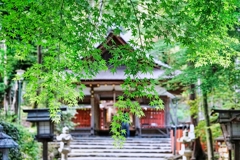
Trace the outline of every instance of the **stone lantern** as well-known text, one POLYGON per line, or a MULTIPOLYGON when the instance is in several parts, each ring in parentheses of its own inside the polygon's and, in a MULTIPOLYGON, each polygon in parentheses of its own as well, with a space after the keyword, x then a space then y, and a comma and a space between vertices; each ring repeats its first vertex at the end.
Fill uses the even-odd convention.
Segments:
POLYGON ((68 154, 71 152, 70 143, 73 139, 71 135, 70 133, 69 135, 69 128, 67 127, 63 127, 62 132, 60 135, 56 136, 56 138, 59 142, 60 140, 60 146, 58 150, 61 154, 61 160, 67 160, 68 158, 68 154))
POLYGON ((191 155, 192 157, 192 152, 191 147, 192 141, 193 143, 195 139, 194 126, 193 124, 190 125, 190 129, 189 132, 187 128, 185 128, 184 132, 183 130, 183 135, 179 140, 178 138, 178 142, 182 143, 181 144, 181 151, 180 149, 179 154, 183 156, 182 160, 190 160, 191 155))
POLYGON ((0 126, 0 151, 1 151, 3 155, 2 160, 8 160, 8 153, 10 148, 14 148, 19 146, 18 145, 11 137, 1 131, 3 131, 3 128, 1 124, 0 126))
POLYGON ((240 151, 239 153, 240 145, 240 110, 236 110, 232 109, 228 110, 218 109, 213 109, 213 112, 211 113, 218 113, 218 123, 220 123, 221 129, 223 134, 224 140, 226 144, 229 151, 229 156, 230 160, 231 160, 231 150, 234 150, 234 158, 235 160, 239 160, 240 158, 240 151))
MULTIPOLYGON (((43 160, 48 160, 48 142, 49 142, 53 141, 54 137, 54 124, 52 120, 51 119, 49 109, 45 108, 46 109, 25 109, 22 111, 28 113, 27 118, 26 120, 37 124, 37 133, 36 138, 38 141, 43 143, 43 150, 42 154, 43 160)), ((65 108, 60 108, 61 111, 65 111, 67 109, 65 108)))

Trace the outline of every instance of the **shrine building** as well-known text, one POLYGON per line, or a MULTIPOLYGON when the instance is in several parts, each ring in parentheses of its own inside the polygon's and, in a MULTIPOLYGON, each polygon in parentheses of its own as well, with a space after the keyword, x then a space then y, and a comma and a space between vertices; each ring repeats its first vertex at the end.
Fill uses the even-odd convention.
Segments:
MULTIPOLYGON (((84 91, 84 99, 79 101, 79 107, 77 110, 76 118, 73 121, 79 124, 75 128, 72 134, 83 135, 110 135, 110 128, 111 120, 112 116, 116 113, 116 109, 113 104, 117 101, 117 97, 123 94, 123 90, 120 85, 123 84, 126 77, 124 73, 125 66, 117 67, 117 71, 114 74, 109 70, 99 72, 93 79, 85 79, 80 82, 86 85, 86 89, 84 91)), ((131 115, 130 119, 131 123, 130 128, 130 136, 149 136, 154 135, 160 137, 170 137, 170 131, 171 119, 170 117, 171 99, 176 96, 160 86, 156 86, 155 89, 162 100, 164 104, 164 110, 158 110, 151 106, 149 106, 149 99, 145 98, 138 98, 134 101, 138 101, 141 106, 145 116, 139 118, 135 115, 131 115)), ((163 75, 165 71, 164 70, 170 66, 165 64, 158 60, 155 60, 154 63, 155 63, 154 67, 153 74, 146 74, 139 78, 156 79, 163 75)), ((106 42, 108 46, 114 43, 118 45, 126 45, 128 40, 124 35, 120 34, 118 37, 111 32, 106 36, 106 42)), ((100 44, 96 47, 102 51, 102 57, 107 61, 111 55, 109 53, 103 46, 104 45, 100 44)))

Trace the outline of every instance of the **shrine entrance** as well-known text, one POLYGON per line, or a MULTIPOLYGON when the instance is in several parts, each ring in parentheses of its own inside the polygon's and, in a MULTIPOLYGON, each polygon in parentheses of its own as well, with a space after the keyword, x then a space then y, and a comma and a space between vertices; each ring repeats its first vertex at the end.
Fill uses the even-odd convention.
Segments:
MULTIPOLYGON (((114 105, 117 101, 116 97, 123 94, 119 85, 100 85, 94 88, 88 88, 85 93, 91 93, 91 95, 86 95, 81 103, 79 103, 79 108, 78 106, 77 111, 76 118, 72 120, 78 124, 75 128, 74 132, 79 135, 92 135, 107 136, 111 136, 111 125, 113 116, 117 113, 117 109, 114 105)), ((165 95, 160 96, 164 103, 164 110, 158 110, 151 106, 149 106, 150 101, 146 98, 136 99, 142 108, 145 115, 140 118, 135 115, 130 114, 130 137, 137 136, 143 136, 166 137, 170 137, 169 124, 169 98, 165 95)))
POLYGON ((148 106, 142 106, 144 114, 144 116, 140 118, 140 135, 142 136, 153 135, 157 135, 163 137, 169 137, 170 131, 166 124, 165 115, 166 114, 164 110, 158 110, 148 106))
MULTIPOLYGON (((144 113, 145 114, 143 117, 139 118, 137 116, 130 114, 130 136, 135 136, 154 135, 152 134, 159 135, 167 135, 169 134, 166 129, 165 121, 165 114, 164 110, 157 110, 147 105, 141 105, 144 113)), ((114 114, 116 114, 117 110, 113 105, 113 100, 101 100, 98 106, 95 114, 96 114, 98 118, 96 119, 98 127, 96 127, 95 131, 95 135, 104 136, 110 136, 112 118, 113 118, 114 114)), ((75 130, 82 133, 90 133, 91 125, 91 117, 92 119, 91 110, 91 105, 85 105, 85 108, 77 110, 76 118, 72 120, 74 121, 73 122, 77 123, 75 130)))
POLYGON ((143 111, 145 116, 144 116, 140 119, 141 127, 142 128, 160 128, 165 127, 165 117, 164 110, 157 110, 153 108, 151 108, 143 107, 143 111))
MULTIPOLYGON (((100 101, 99 110, 99 115, 100 113, 99 120, 99 131, 99 135, 111 135, 110 131, 111 129, 111 125, 112 119, 114 115, 115 113, 116 115, 117 109, 113 106, 114 102, 111 100, 102 100, 100 101)), ((131 121, 130 128, 130 133, 132 137, 135 133, 135 118, 131 113, 130 115, 130 123, 131 121)))
POLYGON ((75 127, 76 129, 85 128, 90 128, 91 120, 91 109, 89 108, 85 108, 87 109, 78 109, 77 111, 77 115, 75 119, 73 119, 73 122, 77 124, 75 127))

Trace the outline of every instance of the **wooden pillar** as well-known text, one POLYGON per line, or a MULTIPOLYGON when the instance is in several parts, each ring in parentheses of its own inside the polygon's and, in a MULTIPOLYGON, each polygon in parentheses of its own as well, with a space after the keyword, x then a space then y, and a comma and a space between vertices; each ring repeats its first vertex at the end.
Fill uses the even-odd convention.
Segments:
POLYGON ((93 135, 94 135, 94 131, 95 127, 94 128, 95 115, 95 111, 94 113, 95 109, 95 105, 94 94, 94 90, 92 86, 90 93, 91 91, 91 129, 90 134, 93 135))
POLYGON ((94 128, 95 130, 99 130, 100 122, 99 123, 100 119, 100 113, 99 112, 100 108, 99 110, 100 99, 98 94, 95 94, 94 97, 95 101, 94 102, 94 128))
POLYGON ((135 115, 135 126, 136 132, 136 136, 141 136, 141 130, 140 121, 139 117, 135 115))
POLYGON ((167 97, 164 102, 164 121, 166 122, 164 122, 166 129, 167 134, 171 137, 171 126, 170 122, 172 121, 171 117, 170 112, 171 109, 169 108, 173 107, 171 103, 171 98, 169 97, 167 97))
POLYGON ((42 140, 43 145, 42 156, 43 160, 48 160, 48 143, 45 139, 43 142, 42 140))
POLYGON ((234 160, 239 160, 240 156, 239 149, 240 144, 239 146, 239 141, 236 141, 234 147, 234 160))
MULTIPOLYGON (((141 138, 141 127, 140 118, 139 117, 135 115, 135 122, 136 136, 140 136, 141 138)), ((141 102, 143 101, 143 99, 138 97, 137 99, 136 97, 136 99, 141 106, 141 102)))
POLYGON ((228 150, 229 158, 229 160, 232 160, 232 154, 231 150, 228 150))
POLYGON ((164 123, 166 127, 169 126, 170 126, 170 120, 171 122, 170 113, 170 100, 172 99, 168 98, 164 100, 164 118, 165 116, 164 120, 165 118, 165 123, 164 123))

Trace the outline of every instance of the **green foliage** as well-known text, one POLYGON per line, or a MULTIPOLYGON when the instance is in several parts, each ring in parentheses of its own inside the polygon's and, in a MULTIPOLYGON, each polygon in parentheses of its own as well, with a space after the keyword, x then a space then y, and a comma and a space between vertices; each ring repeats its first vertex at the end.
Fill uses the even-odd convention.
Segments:
POLYGON ((122 147, 122 146, 124 143, 125 138, 124 135, 126 131, 121 129, 121 125, 123 122, 130 123, 128 118, 127 120, 126 117, 123 112, 124 110, 128 110, 130 114, 131 113, 140 117, 144 115, 144 114, 140 105, 138 102, 132 102, 131 99, 125 99, 127 100, 120 99, 115 103, 115 107, 119 108, 118 109, 117 112, 113 117, 111 125, 111 132, 114 133, 112 137, 115 141, 114 140, 114 145, 117 147, 122 147))
MULTIPOLYGON (((206 143, 207 142, 206 131, 206 124, 204 120, 201 120, 195 128, 195 133, 196 137, 199 137, 200 138, 202 143, 206 143)), ((221 129, 220 124, 214 123, 216 124, 212 124, 210 127, 212 131, 212 134, 213 140, 218 137, 222 135, 222 133, 221 129)))
POLYGON ((199 100, 201 99, 196 99, 194 100, 188 100, 187 104, 189 105, 190 109, 190 115, 194 117, 195 118, 199 117, 198 116, 199 110, 199 100))
POLYGON ((39 148, 38 144, 34 139, 34 133, 30 133, 28 129, 22 126, 14 124, 7 122, 0 121, 0 124, 4 127, 3 130, 7 135, 11 136, 16 143, 18 143, 19 147, 18 148, 10 149, 10 151, 9 158, 13 160, 37 160, 39 159, 38 154, 39 156, 39 148))
POLYGON ((170 30, 175 30, 176 27, 179 31, 174 33, 178 34, 176 42, 179 42, 190 50, 188 54, 188 59, 190 62, 194 62, 196 66, 200 66, 208 64, 220 64, 223 66, 229 66, 230 60, 231 55, 237 53, 231 49, 231 45, 235 40, 228 36, 228 30, 235 30, 234 24, 239 24, 238 20, 239 14, 238 10, 235 8, 239 8, 240 4, 239 0, 234 0, 226 2, 224 1, 216 1, 212 0, 208 1, 170 1, 170 2, 166 0, 161 4, 165 6, 164 10, 169 16, 165 18, 171 19, 175 22, 173 22, 174 27, 170 27, 170 30), (223 52, 217 52, 221 50, 223 52))
MULTIPOLYGON (((236 10, 240 3, 238 0, 224 1, 216 1, 212 0, 206 1, 198 0, 194 1, 178 0, 152 0, 148 1, 142 0, 111 0, 107 1, 97 0, 84 1, 76 0, 61 1, 53 0, 47 2, 40 0, 2 0, 0 7, 0 16, 1 24, 0 37, 5 41, 9 50, 13 51, 13 57, 21 61, 34 56, 37 46, 40 47, 43 55, 41 63, 34 62, 25 74, 25 79, 28 83, 26 92, 26 95, 32 104, 36 103, 41 106, 46 106, 50 108, 51 116, 57 121, 61 120, 56 115, 62 102, 72 106, 77 105, 77 100, 83 98, 83 90, 85 86, 80 82, 83 80, 90 80, 101 71, 109 68, 108 64, 101 56, 101 49, 97 48, 96 44, 103 43, 113 57, 109 60, 113 74, 118 66, 126 66, 125 75, 127 78, 123 85, 124 91, 124 95, 119 97, 119 101, 128 101, 133 98, 140 97, 146 97, 152 100, 151 105, 157 105, 159 109, 163 107, 162 102, 154 88, 156 84, 153 80, 139 79, 138 75, 147 73, 151 74, 154 66, 153 61, 153 57, 148 54, 153 48, 154 38, 163 38, 167 44, 176 42, 188 51, 181 54, 185 64, 192 62, 194 66, 202 67, 195 70, 191 70, 181 76, 190 77, 181 84, 184 85, 194 82, 200 76, 211 79, 208 81, 203 81, 202 88, 207 88, 211 85, 215 85, 215 80, 220 77, 210 75, 215 74, 209 69, 215 65, 222 70, 216 74, 219 74, 223 72, 224 67, 230 66, 232 54, 236 56, 237 52, 229 46, 237 41, 227 35, 228 31, 236 25, 239 14, 236 10), (110 27, 117 36, 123 31, 131 33, 132 37, 129 41, 129 45, 121 46, 114 44, 111 48, 104 42, 110 27), (210 63, 212 65, 205 67, 205 65, 210 63), (209 72, 202 74, 207 70, 209 72)), ((131 112, 141 116, 138 105, 129 105, 131 112)), ((122 114, 116 116, 115 122, 119 122, 122 114)), ((118 131, 117 123, 116 127, 113 131, 118 131)))
POLYGON ((237 89, 238 89, 236 84, 235 86, 230 87, 226 86, 221 86, 221 88, 217 88, 214 90, 213 91, 211 95, 212 102, 214 106, 212 107, 216 108, 229 109, 233 108, 236 109, 240 109, 239 98, 240 100, 240 94, 237 89))
POLYGON ((67 108, 67 111, 62 111, 61 117, 61 121, 60 122, 55 124, 55 129, 58 134, 61 134, 62 133, 62 129, 63 127, 67 127, 70 129, 68 130, 73 130, 77 124, 72 121, 75 117, 75 116, 77 113, 76 109, 74 108, 67 108))
MULTIPOLYGON (((177 108, 177 112, 178 122, 180 122, 181 125, 181 122, 188 122, 192 121, 190 119, 190 114, 191 116, 190 111, 191 113, 190 109, 192 109, 187 105, 184 103, 179 103, 177 108)), ((175 114, 171 112, 171 115, 173 115, 175 114)))
POLYGON ((0 109, 0 116, 2 121, 10 122, 14 122, 17 118, 18 117, 9 111, 5 112, 4 111, 3 109, 0 109))

